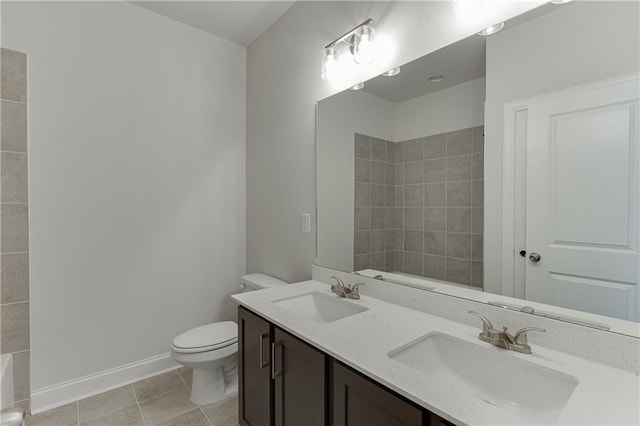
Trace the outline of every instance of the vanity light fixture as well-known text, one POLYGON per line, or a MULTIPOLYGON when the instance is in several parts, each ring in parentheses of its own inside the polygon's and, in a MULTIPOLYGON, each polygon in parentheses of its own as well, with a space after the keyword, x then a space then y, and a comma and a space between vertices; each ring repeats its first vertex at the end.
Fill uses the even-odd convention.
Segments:
POLYGON ((551 3, 554 4, 558 5, 568 3, 572 1, 573 0, 551 0, 551 3))
POLYGON ((437 83, 443 81, 445 77, 444 75, 435 75, 428 78, 429 82, 433 83, 437 83))
POLYGON ((322 78, 328 81, 333 81, 339 78, 339 68, 337 60, 338 54, 337 48, 339 44, 344 43, 348 45, 351 53, 355 62, 359 64, 371 64, 375 59, 375 47, 374 43, 375 37, 375 30, 372 25, 374 21, 370 18, 325 46, 323 51, 322 78))
POLYGON ((494 34, 498 32, 504 28, 504 22, 500 22, 500 23, 490 26, 479 32, 477 34, 481 36, 488 36, 494 34))
POLYGON ((323 52, 324 57, 322 64, 322 78, 327 81, 333 81, 337 80, 340 76, 339 65, 337 61, 338 57, 338 53, 336 49, 330 46, 325 48, 323 52))
POLYGON ((390 77, 398 75, 400 72, 400 67, 396 67, 396 68, 391 69, 386 72, 382 73, 383 76, 390 77))
POLYGON ((364 83, 358 83, 350 88, 350 90, 354 90, 355 91, 360 90, 364 87, 364 83))
POLYGON ((353 44, 351 49, 354 56, 354 61, 359 64, 371 64, 375 59, 374 41, 375 33, 374 28, 370 25, 367 24, 362 26, 354 33, 353 44))

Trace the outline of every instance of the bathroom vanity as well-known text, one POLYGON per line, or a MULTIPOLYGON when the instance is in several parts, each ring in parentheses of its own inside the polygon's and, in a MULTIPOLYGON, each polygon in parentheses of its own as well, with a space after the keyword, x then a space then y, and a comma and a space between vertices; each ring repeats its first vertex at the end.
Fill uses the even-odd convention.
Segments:
MULTIPOLYGON (((629 360, 629 368, 619 368, 538 344, 533 334, 529 337, 533 354, 523 354, 494 347, 477 339, 482 325, 474 316, 472 326, 365 295, 359 300, 346 300, 331 293, 329 282, 307 281, 288 286, 232 296, 240 305, 238 322, 239 326, 240 418, 244 425, 273 424, 355 425, 526 424, 635 424, 638 420, 638 373, 629 360)), ((613 357, 629 352, 623 348, 608 348, 613 357)), ((411 299, 410 289, 394 288, 397 293, 405 293, 411 299)), ((482 313, 494 320, 491 313, 483 309, 482 313)), ((468 309, 461 304, 453 310, 468 309)), ((547 333, 556 333, 555 328, 548 328, 547 333)), ((451 298, 455 304, 465 302, 451 298)))
POLYGON ((448 424, 446 421, 411 402, 389 389, 356 372, 344 364, 284 330, 276 325, 240 306, 238 313, 240 360, 240 417, 242 424, 251 425, 285 424, 322 426, 326 424, 343 425, 432 425, 448 424))

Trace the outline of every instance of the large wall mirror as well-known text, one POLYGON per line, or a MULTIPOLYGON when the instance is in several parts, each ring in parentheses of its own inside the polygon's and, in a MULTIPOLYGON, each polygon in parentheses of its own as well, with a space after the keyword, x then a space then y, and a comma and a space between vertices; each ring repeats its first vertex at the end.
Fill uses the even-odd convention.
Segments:
POLYGON ((398 75, 377 77, 365 82, 361 90, 347 90, 317 103, 317 129, 318 265, 491 303, 511 309, 533 306, 535 313, 638 336, 640 316, 639 267, 639 120, 640 8, 638 2, 575 2, 559 5, 547 4, 506 22, 503 30, 488 37, 474 35, 402 66, 398 75))

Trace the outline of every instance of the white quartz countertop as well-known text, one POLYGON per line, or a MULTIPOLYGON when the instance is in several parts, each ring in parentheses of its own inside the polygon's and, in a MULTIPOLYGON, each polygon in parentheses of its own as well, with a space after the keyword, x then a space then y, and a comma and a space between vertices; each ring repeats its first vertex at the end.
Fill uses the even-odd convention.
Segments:
MULTIPOLYGON (((477 398, 464 396, 458 391, 388 357, 388 353, 429 333, 436 332, 447 334, 474 344, 481 345, 497 351, 505 351, 478 340, 480 327, 476 328, 363 295, 360 300, 348 300, 349 303, 365 306, 369 310, 336 321, 320 324, 305 319, 279 306, 272 301, 316 291, 332 295, 329 285, 316 281, 307 281, 295 284, 233 295, 235 301, 338 360, 432 412, 457 424, 538 424, 540 419, 527 419, 507 409, 490 404, 478 394, 477 398)), ((509 355, 576 377, 579 382, 561 413, 554 420, 556 424, 594 424, 607 425, 638 424, 640 420, 640 382, 636 374, 537 345, 532 345, 533 354, 527 355, 509 351, 509 355)))

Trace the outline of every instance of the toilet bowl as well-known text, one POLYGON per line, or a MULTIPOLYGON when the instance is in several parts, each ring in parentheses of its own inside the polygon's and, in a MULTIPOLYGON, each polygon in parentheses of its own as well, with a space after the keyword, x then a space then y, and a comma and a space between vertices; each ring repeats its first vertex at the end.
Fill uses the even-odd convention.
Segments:
MULTIPOLYGON (((191 393, 191 402, 200 405, 209 404, 223 399, 237 392, 237 383, 235 367, 237 361, 238 339, 238 331, 237 324, 232 321, 224 321, 205 325, 189 330, 181 334, 174 339, 171 346, 171 356, 177 362, 193 370, 193 375, 191 393)), ((264 274, 257 273, 243 276, 240 287, 243 292, 284 285, 288 283, 264 274)))

